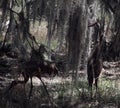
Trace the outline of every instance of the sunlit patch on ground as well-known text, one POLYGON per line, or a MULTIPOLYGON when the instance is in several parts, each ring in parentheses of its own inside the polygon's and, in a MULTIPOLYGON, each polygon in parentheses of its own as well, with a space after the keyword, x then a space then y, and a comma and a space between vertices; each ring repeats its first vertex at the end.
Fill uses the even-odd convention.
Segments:
MULTIPOLYGON (((42 79, 44 82, 45 83, 49 84, 47 85, 54 84, 59 84, 65 82, 71 82, 72 80, 72 78, 70 77, 65 78, 61 77, 56 77, 58 76, 54 77, 50 78, 51 77, 46 78, 42 77, 42 79)), ((32 78, 33 84, 34 86, 38 86, 41 85, 41 82, 38 78, 34 77, 32 78)), ((30 83, 30 79, 29 82, 27 83, 30 83)))

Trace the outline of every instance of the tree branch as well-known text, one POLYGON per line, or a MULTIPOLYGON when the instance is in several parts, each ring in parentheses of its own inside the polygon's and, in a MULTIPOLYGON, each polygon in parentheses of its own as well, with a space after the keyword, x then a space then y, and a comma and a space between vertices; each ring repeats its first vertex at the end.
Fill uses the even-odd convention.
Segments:
POLYGON ((111 12, 115 14, 115 11, 109 2, 110 1, 102 0, 105 4, 111 11, 111 12))

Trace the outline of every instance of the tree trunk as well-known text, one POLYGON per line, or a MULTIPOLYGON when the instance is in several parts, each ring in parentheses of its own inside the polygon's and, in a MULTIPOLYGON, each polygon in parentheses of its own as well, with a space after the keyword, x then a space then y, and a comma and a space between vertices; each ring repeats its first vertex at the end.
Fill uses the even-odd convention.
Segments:
POLYGON ((73 10, 73 14, 70 15, 69 22, 69 27, 67 36, 68 40, 68 55, 69 69, 72 69, 73 70, 73 74, 72 74, 76 81, 77 79, 77 78, 79 67, 81 63, 81 60, 84 48, 85 48, 85 40, 87 29, 87 15, 86 0, 82 1, 79 6, 75 6, 77 7, 73 10))
POLYGON ((120 8, 119 10, 120 4, 117 4, 115 9, 114 18, 115 27, 113 28, 115 28, 114 31, 113 38, 111 44, 109 48, 109 53, 110 53, 112 58, 115 60, 119 60, 120 58, 120 46, 119 48, 120 44, 120 8))

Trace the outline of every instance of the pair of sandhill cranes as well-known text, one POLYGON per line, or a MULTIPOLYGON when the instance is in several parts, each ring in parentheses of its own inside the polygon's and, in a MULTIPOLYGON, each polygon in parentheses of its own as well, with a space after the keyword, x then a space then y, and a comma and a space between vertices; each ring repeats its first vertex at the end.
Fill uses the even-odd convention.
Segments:
MULTIPOLYGON (((18 81, 14 80, 11 84, 9 88, 10 89, 14 86, 18 84, 19 83, 21 83, 26 84, 28 81, 30 77, 31 81, 31 89, 29 94, 29 98, 30 97, 32 90, 33 86, 32 81, 32 77, 35 76, 40 79, 43 84, 44 84, 41 79, 42 74, 46 73, 50 75, 53 74, 58 74, 58 70, 55 64, 56 63, 45 62, 47 63, 41 62, 30 61, 25 63, 24 71, 22 72, 21 73, 24 78, 24 80, 22 81, 18 81)), ((88 59, 87 65, 87 69, 88 83, 91 89, 91 98, 92 96, 92 87, 95 80, 96 91, 98 87, 98 81, 102 68, 102 56, 101 52, 103 40, 103 35, 100 35, 99 33, 98 41, 96 43, 90 56, 88 59)))

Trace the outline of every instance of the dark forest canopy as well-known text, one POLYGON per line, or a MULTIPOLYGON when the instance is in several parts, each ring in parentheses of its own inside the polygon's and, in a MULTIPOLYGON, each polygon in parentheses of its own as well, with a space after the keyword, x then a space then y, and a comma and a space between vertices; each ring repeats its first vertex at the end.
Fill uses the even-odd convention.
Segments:
POLYGON ((56 37, 58 40, 58 47, 65 43, 68 57, 68 63, 72 65, 72 68, 77 68, 81 65, 85 65, 86 64, 87 56, 89 55, 91 43, 92 34, 90 33, 93 31, 94 27, 89 27, 90 23, 95 23, 96 19, 98 19, 100 24, 101 30, 104 35, 105 40, 104 49, 103 47, 104 51, 105 52, 103 56, 105 60, 116 60, 120 58, 120 28, 119 30, 120 24, 120 13, 119 9, 120 1, 118 0, 82 0, 84 1, 78 0, 10 0, 1 0, 0 3, 0 17, 1 15, 0 24, 1 48, 4 47, 7 43, 11 43, 13 48, 18 48, 22 54, 23 58, 27 58, 27 49, 35 47, 38 43, 37 44, 36 40, 30 31, 31 23, 35 24, 36 21, 42 22, 43 20, 47 22, 47 43, 49 50, 51 47, 51 43, 53 38, 56 37), (111 40, 107 38, 109 38, 110 35, 111 40))

